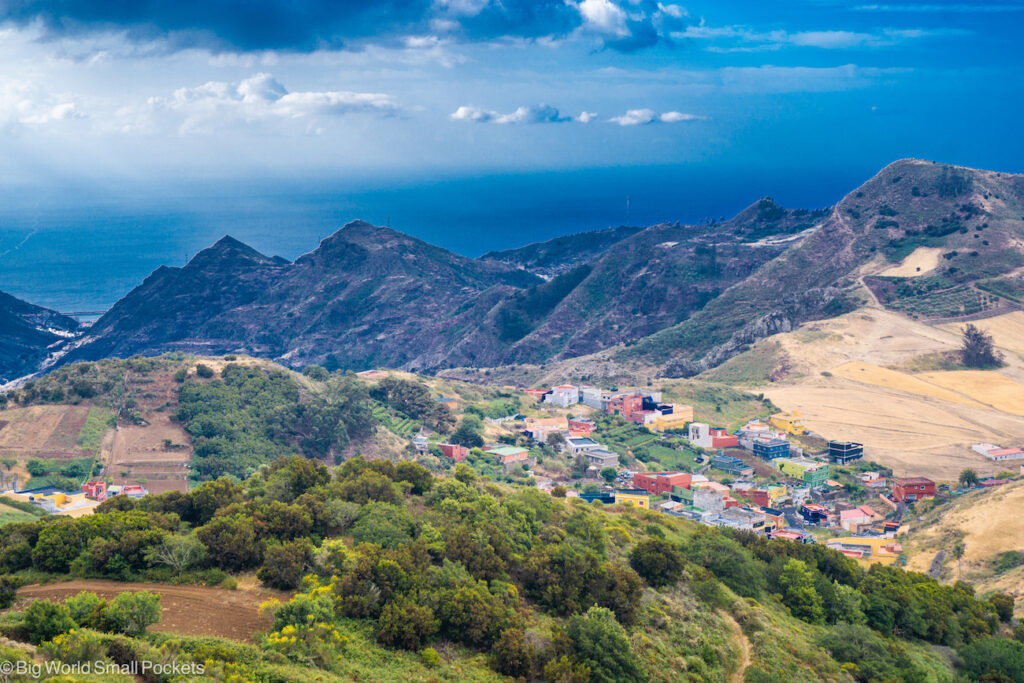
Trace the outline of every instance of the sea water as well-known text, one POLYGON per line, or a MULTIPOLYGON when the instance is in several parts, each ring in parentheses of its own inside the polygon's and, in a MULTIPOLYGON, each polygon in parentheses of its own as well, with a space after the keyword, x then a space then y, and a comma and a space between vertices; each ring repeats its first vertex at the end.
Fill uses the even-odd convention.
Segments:
POLYGON ((567 234, 622 225, 649 225, 661 222, 691 223, 730 217, 766 194, 789 207, 816 208, 832 204, 873 173, 874 168, 778 173, 768 170, 678 166, 674 167, 623 167, 579 170, 473 174, 441 173, 301 178, 277 178, 96 184, 70 183, 48 187, 0 188, 0 290, 31 302, 64 312, 104 311, 160 265, 177 266, 227 233, 268 255, 279 255, 291 260, 316 248, 318 242, 351 220, 360 219, 393 228, 470 257, 567 234))

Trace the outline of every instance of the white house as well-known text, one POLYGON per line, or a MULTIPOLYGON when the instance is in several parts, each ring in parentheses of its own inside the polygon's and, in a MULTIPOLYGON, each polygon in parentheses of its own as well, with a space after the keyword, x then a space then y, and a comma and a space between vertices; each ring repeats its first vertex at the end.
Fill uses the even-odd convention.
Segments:
POLYGON ((544 402, 550 403, 565 408, 579 403, 580 393, 578 387, 569 385, 563 385, 552 388, 551 393, 545 395, 544 402))

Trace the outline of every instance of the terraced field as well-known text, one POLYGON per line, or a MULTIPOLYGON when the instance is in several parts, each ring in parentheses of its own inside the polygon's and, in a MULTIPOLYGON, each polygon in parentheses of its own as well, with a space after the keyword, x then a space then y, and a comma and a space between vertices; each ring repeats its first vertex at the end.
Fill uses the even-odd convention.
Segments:
POLYGON ((375 404, 372 411, 375 418, 386 428, 401 437, 406 439, 410 439, 421 429, 421 424, 417 421, 396 411, 392 411, 379 404, 375 404))
POLYGON ((171 490, 188 491, 190 471, 188 467, 192 454, 191 439, 182 426, 171 419, 177 404, 177 385, 168 369, 143 378, 129 377, 126 382, 145 424, 120 424, 109 450, 103 454, 106 473, 118 485, 141 483, 152 493, 160 493, 171 490))

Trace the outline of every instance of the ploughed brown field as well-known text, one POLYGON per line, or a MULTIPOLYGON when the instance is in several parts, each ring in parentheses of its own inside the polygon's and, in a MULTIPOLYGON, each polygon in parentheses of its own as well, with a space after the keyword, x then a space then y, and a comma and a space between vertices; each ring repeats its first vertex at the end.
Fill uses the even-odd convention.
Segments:
POLYGON ((105 599, 110 599, 123 592, 149 591, 161 595, 162 617, 159 623, 151 626, 150 630, 194 636, 217 636, 240 641, 252 642, 255 633, 269 631, 272 620, 259 612, 259 605, 270 598, 287 599, 286 594, 258 588, 231 590, 213 587, 140 583, 127 583, 105 580, 74 580, 26 586, 17 591, 20 598, 62 600, 84 591, 93 592, 105 599))
POLYGON ((0 411, 0 453, 18 457, 74 458, 88 455, 77 448, 77 439, 89 413, 89 405, 43 405, 23 408, 13 408, 0 411))

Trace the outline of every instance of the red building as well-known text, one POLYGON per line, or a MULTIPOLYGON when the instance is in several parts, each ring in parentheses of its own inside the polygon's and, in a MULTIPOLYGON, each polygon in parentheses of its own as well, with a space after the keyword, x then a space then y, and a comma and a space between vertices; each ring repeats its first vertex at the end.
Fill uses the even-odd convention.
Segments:
POLYGON ((689 489, 691 484, 692 476, 688 473, 673 471, 671 472, 648 472, 635 474, 633 478, 633 487, 647 490, 652 495, 659 496, 671 492, 675 486, 685 489, 689 489))
POLYGON ((710 437, 712 441, 712 448, 716 449, 733 448, 738 447, 738 437, 733 434, 729 434, 724 428, 710 428, 710 437))
POLYGON ((468 448, 457 444, 443 443, 439 445, 444 457, 450 458, 456 462, 460 462, 465 460, 468 453, 468 448))
POLYGON ((105 501, 107 498, 107 492, 105 483, 101 481, 92 481, 82 484, 81 488, 85 493, 88 498, 101 502, 105 501))
POLYGON ((769 496, 769 492, 765 489, 751 489, 739 491, 736 493, 754 504, 761 507, 770 507, 772 501, 769 496))
POLYGON ((919 477, 915 478, 897 479, 893 481, 893 496, 896 501, 905 502, 911 502, 925 498, 935 496, 935 482, 929 479, 919 477))
POLYGON ((572 418, 568 420, 568 427, 569 431, 578 434, 588 435, 594 431, 595 425, 593 421, 588 418, 572 418))
POLYGON ((609 400, 606 407, 606 412, 610 415, 619 415, 627 419, 631 419, 634 414, 640 412, 643 406, 643 397, 636 395, 625 395, 621 396, 617 396, 609 400))

